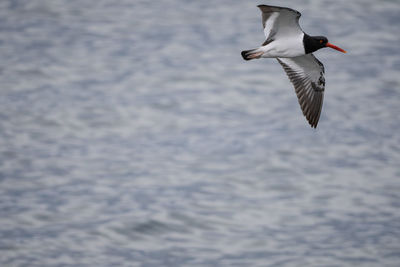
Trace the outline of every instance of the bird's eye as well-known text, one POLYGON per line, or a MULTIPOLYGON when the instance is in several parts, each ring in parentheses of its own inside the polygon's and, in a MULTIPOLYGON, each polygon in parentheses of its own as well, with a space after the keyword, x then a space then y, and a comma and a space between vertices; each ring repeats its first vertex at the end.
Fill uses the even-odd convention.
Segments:
POLYGON ((324 43, 323 42, 323 40, 320 40, 320 44, 324 43))

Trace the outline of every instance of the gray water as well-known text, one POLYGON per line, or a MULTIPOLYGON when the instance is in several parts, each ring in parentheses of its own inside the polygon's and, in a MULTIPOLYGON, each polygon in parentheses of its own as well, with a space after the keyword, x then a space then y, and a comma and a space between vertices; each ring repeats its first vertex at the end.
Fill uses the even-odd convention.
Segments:
POLYGON ((273 58, 245 62, 240 55, 241 50, 253 48, 264 41, 259 11, 255 4, 268 2, 232 1, 133 0, 60 1, 48 0, 0 1, 0 266, 400 266, 400 1, 338 0, 267 1, 271 4, 289 6, 303 13, 300 23, 304 31, 312 35, 326 35, 331 42, 347 50, 347 55, 328 48, 315 53, 326 66, 326 92, 322 115, 317 130, 311 129, 302 114, 293 88, 279 64, 273 58))

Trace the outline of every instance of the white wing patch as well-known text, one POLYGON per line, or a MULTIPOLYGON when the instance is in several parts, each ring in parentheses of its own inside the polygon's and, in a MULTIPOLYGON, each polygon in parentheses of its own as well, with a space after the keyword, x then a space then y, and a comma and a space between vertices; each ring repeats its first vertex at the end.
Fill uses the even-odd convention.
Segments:
POLYGON ((303 113, 312 127, 316 128, 320 117, 323 101, 325 87, 324 68, 323 64, 312 54, 307 54, 307 55, 291 58, 277 58, 278 61, 282 66, 294 86, 298 99, 300 105, 303 113))
POLYGON ((276 33, 276 30, 274 26, 276 21, 280 14, 279 12, 271 12, 269 16, 265 21, 264 29, 264 33, 267 39, 267 41, 272 41, 273 38, 276 33))
POLYGON ((292 9, 281 7, 272 6, 264 5, 258 5, 262 13, 262 20, 264 31, 268 43, 276 34, 276 38, 287 38, 287 36, 293 36, 302 35, 303 33, 299 25, 299 19, 301 15, 298 11, 292 9))

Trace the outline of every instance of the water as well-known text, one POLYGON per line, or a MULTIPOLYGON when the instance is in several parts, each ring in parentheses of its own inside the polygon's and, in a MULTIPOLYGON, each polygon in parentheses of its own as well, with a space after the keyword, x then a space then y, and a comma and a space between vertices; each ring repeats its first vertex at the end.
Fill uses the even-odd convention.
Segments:
POLYGON ((315 54, 325 64, 327 85, 323 110, 317 130, 311 129, 302 115, 293 89, 281 67, 275 60, 242 61, 240 50, 253 48, 264 41, 258 8, 248 1, 198 1, 166 0, 154 1, 15 1, 0 2, 0 265, 5 266, 380 266, 400 266, 400 62, 399 43, 400 3, 396 1, 268 1, 269 4, 289 6, 302 12, 301 25, 310 35, 326 35, 331 42, 347 50, 347 55, 328 48, 315 54))

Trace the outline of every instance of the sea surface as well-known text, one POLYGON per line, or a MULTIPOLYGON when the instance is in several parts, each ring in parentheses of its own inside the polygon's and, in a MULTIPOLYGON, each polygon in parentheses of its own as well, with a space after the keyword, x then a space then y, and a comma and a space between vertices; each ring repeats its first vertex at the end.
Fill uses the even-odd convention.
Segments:
POLYGON ((397 0, 300 0, 296 1, 172 0, 145 1, 141 0, 36 0, 2 0, 0 4, 0 266, 394 266, 400 266, 400 4, 397 0), (330 42, 348 50, 347 55, 328 48, 314 53, 325 65, 326 90, 322 115, 317 129, 312 129, 301 113, 294 90, 276 59, 243 60, 239 52, 259 46, 264 40, 258 4, 271 4, 291 7, 302 12, 301 26, 309 35, 326 35, 330 42))

